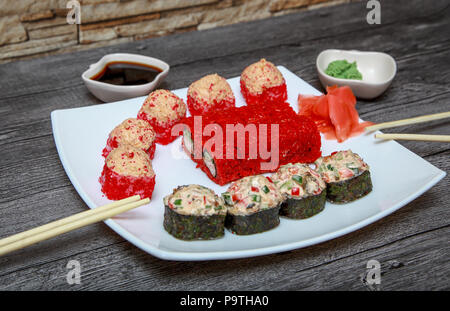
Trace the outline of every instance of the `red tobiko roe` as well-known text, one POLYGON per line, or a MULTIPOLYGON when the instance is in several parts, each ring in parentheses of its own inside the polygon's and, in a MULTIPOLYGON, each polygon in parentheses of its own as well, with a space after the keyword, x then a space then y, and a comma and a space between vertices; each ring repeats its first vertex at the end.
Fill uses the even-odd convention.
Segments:
MULTIPOLYGON (((260 164, 271 161, 267 157, 263 159, 260 151, 254 158, 250 154, 249 148, 245 147, 245 155, 238 157, 236 147, 235 154, 227 159, 226 142, 227 135, 223 135, 223 143, 222 158, 214 157, 215 176, 214 177, 202 158, 198 158, 187 149, 183 142, 184 149, 201 170, 205 172, 210 179, 219 185, 223 185, 246 176, 264 173, 275 170, 281 165, 289 163, 311 163, 321 156, 321 139, 315 123, 308 118, 297 115, 287 102, 279 105, 269 106, 262 110, 259 106, 244 106, 231 108, 225 111, 211 112, 202 116, 201 133, 205 133, 204 128, 210 124, 215 124, 222 128, 225 133, 227 125, 243 124, 244 128, 247 124, 254 124, 259 132, 259 125, 267 125, 267 137, 263 137, 267 143, 268 149, 272 146, 271 137, 271 124, 277 124, 279 128, 278 137, 279 160, 276 167, 271 170, 263 170, 260 164)), ((195 132, 194 117, 186 118, 185 123, 190 131, 193 139, 198 134, 195 132)), ((205 149, 204 145, 211 137, 206 135, 201 137, 201 150, 205 149)), ((234 139, 237 147, 237 139, 235 134, 234 139)), ((261 135, 256 135, 258 141, 261 135)), ((247 137, 245 144, 249 145, 247 137)), ((257 140, 256 145, 260 145, 257 140)))
MULTIPOLYGON (((113 139, 109 138, 108 138, 106 147, 104 148, 102 152, 102 156, 106 158, 112 150, 118 147, 118 143, 115 137, 113 139)), ((153 160, 155 154, 156 146, 154 142, 148 149, 144 150, 149 156, 151 160, 152 158, 153 160)))
POLYGON ((209 74, 194 82, 189 86, 187 94, 187 105, 191 115, 202 115, 210 111, 214 111, 223 110, 235 106, 235 98, 232 89, 226 79, 217 74, 209 74))
POLYGON ((138 119, 147 121, 153 128, 156 133, 156 143, 166 145, 170 143, 178 137, 178 135, 172 135, 172 127, 184 120, 187 108, 183 100, 173 93, 167 90, 158 89, 150 93, 144 102, 138 113, 137 118, 138 119))
POLYGON ((156 134, 153 128, 144 120, 139 120, 135 118, 128 118, 118 125, 109 133, 105 149, 104 147, 102 155, 106 158, 113 149, 118 148, 119 145, 124 144, 128 144, 145 151, 150 157, 152 159, 154 155, 156 134))
POLYGON ((113 200, 119 200, 135 195, 140 195, 141 199, 146 198, 151 198, 155 185, 155 176, 149 177, 142 177, 124 176, 117 173, 113 171, 105 164, 99 181, 103 187, 101 189, 108 199, 113 200))
POLYGON ((214 99, 213 104, 211 105, 206 104, 206 102, 201 102, 197 100, 196 100, 189 95, 187 95, 187 105, 189 109, 191 115, 195 116, 196 115, 202 115, 210 111, 215 110, 225 110, 227 109, 235 106, 235 98, 229 99, 225 99, 219 102, 218 101, 214 99))
POLYGON ((254 105, 273 105, 279 103, 283 103, 287 98, 287 91, 286 82, 282 74, 276 66, 272 63, 263 58, 258 61, 246 67, 241 74, 240 81, 241 92, 249 106, 254 105))
POLYGON ((282 103, 286 101, 287 97, 287 89, 286 82, 278 86, 271 87, 266 89, 260 94, 252 94, 247 88, 241 78, 240 83, 241 92, 248 106, 249 105, 261 105, 282 103))
POLYGON ((172 127, 177 124, 183 121, 181 120, 177 120, 173 122, 169 122, 162 124, 159 123, 156 119, 157 118, 149 118, 148 114, 144 112, 140 112, 137 116, 138 119, 141 119, 146 121, 150 123, 154 129, 156 133, 156 138, 155 142, 164 145, 166 145, 174 141, 178 136, 172 135, 172 127))
POLYGON ((105 160, 105 163, 99 181, 101 185, 101 189, 108 199, 114 200, 118 200, 135 195, 139 195, 143 198, 151 198, 155 184, 155 174, 153 170, 151 161, 146 152, 138 148, 128 144, 121 144, 111 151, 105 160))

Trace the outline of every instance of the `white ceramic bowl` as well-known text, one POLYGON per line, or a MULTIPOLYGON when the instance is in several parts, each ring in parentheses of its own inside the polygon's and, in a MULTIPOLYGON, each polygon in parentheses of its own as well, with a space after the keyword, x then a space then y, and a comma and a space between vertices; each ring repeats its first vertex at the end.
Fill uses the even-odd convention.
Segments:
POLYGON ((321 52, 318 56, 316 61, 316 65, 320 81, 324 87, 335 85, 342 86, 346 85, 351 88, 356 97, 364 99, 372 99, 382 94, 388 88, 395 76, 397 68, 395 60, 390 55, 379 52, 369 52, 353 50, 348 51, 344 50, 330 49, 321 52), (325 71, 331 61, 346 59, 349 63, 356 61, 358 69, 361 73, 364 79, 360 80, 342 79, 333 77, 326 74, 325 71))
POLYGON ((141 55, 124 53, 116 53, 114 54, 108 54, 103 57, 97 62, 89 66, 89 69, 84 72, 81 76, 86 86, 93 95, 105 102, 117 101, 140 96, 148 95, 151 91, 157 87, 168 74, 170 67, 168 64, 161 60, 151 57, 141 55), (145 84, 137 85, 115 85, 106 83, 91 79, 94 76, 103 70, 108 63, 117 61, 132 62, 148 65, 162 69, 162 72, 157 75, 153 81, 145 84))

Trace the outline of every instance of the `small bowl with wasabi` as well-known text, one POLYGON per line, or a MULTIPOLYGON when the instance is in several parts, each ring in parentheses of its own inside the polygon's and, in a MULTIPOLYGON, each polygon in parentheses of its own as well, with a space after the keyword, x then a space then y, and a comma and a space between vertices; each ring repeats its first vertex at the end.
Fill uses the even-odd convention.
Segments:
POLYGON ((397 68, 395 60, 390 55, 380 52, 371 52, 352 50, 345 50, 329 49, 321 52, 318 56, 316 61, 316 65, 320 81, 324 87, 335 85, 342 86, 346 85, 350 87, 357 98, 366 99, 373 99, 385 92, 393 80, 396 74, 397 68))

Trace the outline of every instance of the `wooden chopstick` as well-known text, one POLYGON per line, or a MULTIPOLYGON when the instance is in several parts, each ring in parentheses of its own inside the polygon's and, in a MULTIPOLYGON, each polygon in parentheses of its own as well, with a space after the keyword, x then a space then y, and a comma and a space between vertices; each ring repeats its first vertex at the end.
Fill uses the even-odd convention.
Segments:
POLYGON ((415 134, 408 134, 386 133, 384 134, 375 134, 375 138, 383 139, 388 140, 408 140, 423 141, 444 142, 450 142, 450 135, 437 135, 415 134))
POLYGON ((129 197, 106 205, 75 214, 71 216, 51 222, 47 224, 16 234, 0 240, 0 247, 2 246, 25 238, 48 230, 71 222, 85 217, 91 215, 119 206, 129 203, 137 201, 141 198, 138 194, 135 196, 129 197))
POLYGON ((374 131, 383 129, 388 128, 398 127, 400 126, 419 123, 448 118, 450 117, 450 111, 446 112, 427 115, 411 118, 394 121, 386 122, 381 123, 366 127, 365 130, 368 131, 374 131))
POLYGON ((4 239, 0 240, 0 256, 11 252, 48 239, 67 232, 86 226, 90 224, 104 220, 116 215, 143 205, 151 201, 147 198, 142 200, 136 201, 136 197, 139 199, 139 196, 134 196, 129 198, 87 211, 73 215, 51 223, 23 232, 4 239))

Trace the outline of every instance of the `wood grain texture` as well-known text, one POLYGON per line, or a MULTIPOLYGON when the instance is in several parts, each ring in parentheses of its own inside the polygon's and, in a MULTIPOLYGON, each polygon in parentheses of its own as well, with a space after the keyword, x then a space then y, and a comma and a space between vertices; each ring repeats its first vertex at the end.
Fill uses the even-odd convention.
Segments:
MULTIPOLYGON (((194 32, 86 51, 0 65, 0 149, 0 238, 87 209, 70 183, 60 163, 53 140, 50 121, 50 111, 101 103, 88 93, 80 78, 82 71, 106 53, 127 52, 159 57, 171 64, 171 72, 161 87, 171 89, 184 87, 202 76, 214 71, 228 78, 239 75, 245 66, 263 57, 288 68, 316 88, 321 89, 315 69, 315 58, 320 51, 327 48, 378 50, 390 53, 397 60, 398 73, 390 89, 376 100, 358 102, 358 110, 363 119, 379 122, 394 120, 450 110, 450 77, 448 28, 450 23, 450 12, 448 0, 433 1, 432 5, 420 0, 382 1, 382 25, 367 25, 365 1, 199 32, 194 32)), ((239 260, 183 263, 159 260, 141 251, 122 239, 101 222, 0 258, 0 290, 25 289, 34 290, 41 289, 88 290, 103 289, 170 290, 211 289, 221 290, 258 289, 302 290, 345 289, 359 290, 384 289, 449 289, 449 252, 448 242, 450 211, 449 176, 428 192, 395 213, 361 230, 337 239, 303 249, 267 256, 239 260), (377 258, 382 264, 382 284, 375 289, 364 282, 366 261, 377 258), (82 267, 82 284, 69 286, 66 281, 66 263, 74 258, 80 260, 82 267)), ((405 146, 443 170, 449 171, 450 146, 444 143, 400 142, 405 146)), ((429 123, 412 125, 390 130, 398 133, 450 134, 450 121, 442 120, 429 123)))

